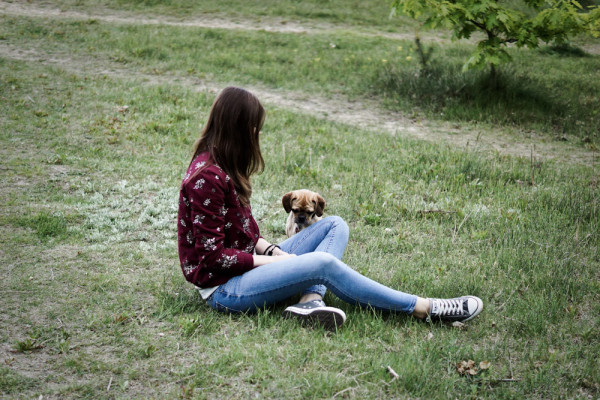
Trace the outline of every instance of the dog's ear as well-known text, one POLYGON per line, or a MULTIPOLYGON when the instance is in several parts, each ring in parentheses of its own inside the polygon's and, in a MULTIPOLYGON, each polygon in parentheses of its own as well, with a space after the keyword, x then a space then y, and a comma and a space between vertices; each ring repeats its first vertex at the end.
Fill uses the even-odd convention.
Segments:
POLYGON ((290 193, 286 193, 282 198, 282 203, 284 210, 288 213, 290 212, 292 208, 292 203, 291 205, 293 192, 288 192, 290 193))
POLYGON ((326 203, 324 198, 321 196, 317 194, 317 204, 315 210, 316 215, 319 216, 319 217, 323 215, 325 206, 326 203))

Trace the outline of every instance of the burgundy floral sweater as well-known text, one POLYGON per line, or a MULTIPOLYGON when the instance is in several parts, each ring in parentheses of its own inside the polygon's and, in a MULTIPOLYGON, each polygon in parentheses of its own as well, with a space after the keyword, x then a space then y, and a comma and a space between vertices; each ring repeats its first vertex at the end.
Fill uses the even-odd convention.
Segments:
POLYGON ((180 194, 178 218, 178 248, 181 267, 186 279, 200 288, 210 288, 224 283, 233 277, 243 274, 253 268, 253 252, 260 235, 258 227, 252 215, 250 207, 246 207, 241 204, 231 179, 220 167, 212 162, 208 153, 202 153, 193 160, 183 180, 180 194))

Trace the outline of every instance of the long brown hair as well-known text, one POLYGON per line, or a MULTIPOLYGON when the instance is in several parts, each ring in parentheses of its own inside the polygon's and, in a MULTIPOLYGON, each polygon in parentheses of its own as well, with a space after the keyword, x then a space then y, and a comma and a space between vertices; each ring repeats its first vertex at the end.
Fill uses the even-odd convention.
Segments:
POLYGON ((241 88, 233 87, 226 87, 218 96, 213 103, 208 120, 203 130, 200 138, 195 145, 192 161, 202 152, 209 152, 212 160, 226 172, 232 180, 242 204, 248 205, 252 192, 250 180, 252 174, 264 171, 264 160, 260 151, 259 136, 265 117, 265 111, 259 100, 251 93, 241 88))

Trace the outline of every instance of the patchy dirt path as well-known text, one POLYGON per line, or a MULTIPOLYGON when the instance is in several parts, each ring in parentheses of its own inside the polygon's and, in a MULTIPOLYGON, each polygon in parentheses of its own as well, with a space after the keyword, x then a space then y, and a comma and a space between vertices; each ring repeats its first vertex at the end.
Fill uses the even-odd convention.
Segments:
MULTIPOLYGON (((148 16, 127 12, 116 14, 114 10, 108 10, 102 13, 92 13, 48 7, 43 7, 34 4, 12 3, 0 1, 0 14, 30 17, 60 18, 80 20, 87 20, 91 19, 104 22, 112 23, 142 25, 161 25, 185 27, 213 28, 217 29, 240 30, 262 31, 284 33, 331 34, 351 31, 353 35, 373 37, 382 37, 400 40, 414 40, 415 35, 413 31, 399 33, 370 31, 366 28, 357 29, 353 26, 330 24, 321 21, 317 22, 302 22, 276 17, 263 17, 253 20, 241 18, 224 18, 216 15, 196 16, 184 19, 170 16, 148 16)), ((450 33, 421 32, 420 36, 425 40, 438 42, 449 41, 450 33)))
MULTIPOLYGON (((533 136, 516 137, 489 126, 479 128, 464 124, 410 120, 401 114, 384 110, 379 102, 367 99, 352 101, 339 95, 326 98, 313 94, 244 85, 269 106, 283 108, 336 122, 360 127, 378 133, 383 133, 448 144, 454 147, 526 157, 533 155, 538 159, 550 159, 591 165, 600 161, 599 153, 566 143, 553 141, 533 136)), ((109 60, 79 56, 67 53, 50 52, 32 45, 24 49, 1 40, 0 45, 0 57, 55 66, 76 74, 108 75, 116 78, 141 81, 147 84, 178 84, 198 90, 216 93, 226 85, 236 83, 209 81, 187 76, 141 74, 109 60)), ((231 29, 260 29, 284 32, 326 31, 333 28, 322 25, 314 26, 287 24, 279 26, 275 24, 257 27, 255 23, 244 21, 235 22, 210 18, 181 21, 172 21, 166 18, 149 18, 131 15, 92 15, 79 12, 39 7, 31 4, 0 2, 0 14, 35 17, 56 18, 94 19, 112 23, 143 24, 162 24, 231 29)))

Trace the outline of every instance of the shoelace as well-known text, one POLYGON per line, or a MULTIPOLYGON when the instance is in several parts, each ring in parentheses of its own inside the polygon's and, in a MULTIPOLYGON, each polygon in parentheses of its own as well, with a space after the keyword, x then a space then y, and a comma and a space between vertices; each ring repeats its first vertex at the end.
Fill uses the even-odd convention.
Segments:
POLYGON ((436 316, 440 317, 447 316, 453 316, 462 315, 463 311, 463 299, 437 299, 433 301, 435 301, 437 305, 437 309, 434 313, 434 307, 432 307, 432 316, 436 316))
POLYGON ((324 307, 326 306, 323 300, 313 300, 312 303, 315 304, 320 307, 324 307))
POLYGON ((304 309, 312 308, 311 305, 314 305, 318 307, 324 307, 326 306, 323 300, 314 300, 310 301, 302 304, 304 305, 300 306, 304 309))

